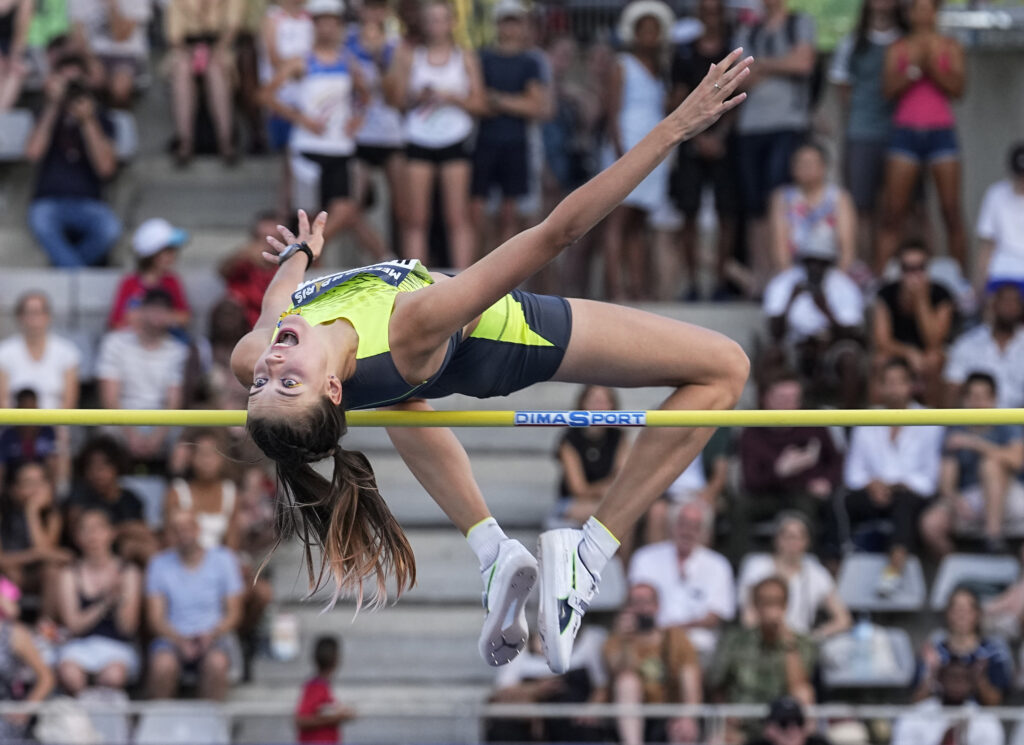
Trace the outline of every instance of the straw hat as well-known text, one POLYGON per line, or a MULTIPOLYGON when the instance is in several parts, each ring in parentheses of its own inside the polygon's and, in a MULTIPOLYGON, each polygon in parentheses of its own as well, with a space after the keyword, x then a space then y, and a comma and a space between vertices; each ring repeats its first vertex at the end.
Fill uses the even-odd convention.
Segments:
POLYGON ((652 16, 657 20, 661 29, 661 35, 663 42, 667 43, 671 42, 671 30, 676 20, 676 16, 669 6, 661 0, 636 0, 625 7, 620 18, 618 29, 618 35, 622 43, 627 46, 633 43, 636 23, 642 18, 652 16))

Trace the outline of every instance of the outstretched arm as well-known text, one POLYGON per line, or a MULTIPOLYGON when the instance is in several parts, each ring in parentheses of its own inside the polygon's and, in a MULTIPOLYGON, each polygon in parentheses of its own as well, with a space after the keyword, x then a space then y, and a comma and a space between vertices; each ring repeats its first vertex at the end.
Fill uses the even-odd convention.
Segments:
POLYGON ((448 282, 412 293, 396 310, 391 325, 392 347, 401 346, 404 355, 414 361, 422 355, 424 365, 443 340, 471 321, 492 304, 550 262, 564 249, 583 236, 627 196, 682 142, 700 133, 745 99, 745 93, 730 97, 748 73, 752 58, 739 61, 743 50, 737 49, 717 65, 713 65, 701 83, 682 104, 618 161, 562 201, 542 223, 515 236, 448 282))

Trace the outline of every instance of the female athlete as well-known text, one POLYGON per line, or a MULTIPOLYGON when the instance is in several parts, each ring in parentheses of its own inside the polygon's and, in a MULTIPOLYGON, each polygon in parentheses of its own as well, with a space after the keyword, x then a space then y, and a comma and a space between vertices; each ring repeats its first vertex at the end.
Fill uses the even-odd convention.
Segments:
MULTIPOLYGON (((323 248, 324 213, 312 222, 300 211, 298 237, 281 227, 282 240, 267 238, 274 250, 263 255, 280 266, 266 292, 256 328, 239 341, 232 355, 232 372, 250 389, 247 428, 256 443, 274 462, 289 502, 279 510, 284 526, 294 528, 306 544, 306 561, 313 581, 312 543, 323 549, 319 576, 331 572, 337 593, 352 592, 361 603, 365 581, 372 586, 377 604, 386 600, 386 579, 394 574, 399 595, 415 582, 415 560, 405 536, 380 495, 369 463, 363 454, 341 448, 346 409, 385 408, 413 411, 430 410, 425 399, 460 393, 482 398, 503 395, 545 380, 612 386, 674 386, 662 409, 728 409, 735 405, 747 378, 749 362, 737 343, 710 331, 637 310, 591 301, 529 294, 515 289, 598 223, 684 141, 698 134, 744 100, 746 94, 733 95, 753 62, 737 49, 715 66, 690 96, 619 160, 561 202, 544 221, 514 237, 453 278, 428 272, 417 260, 390 261, 301 283, 306 269, 323 248), (311 464, 331 459, 334 477, 328 482, 311 464)), ((501 665, 516 657, 528 638, 524 606, 539 573, 541 588, 539 623, 549 664, 555 672, 565 672, 581 619, 596 591, 600 573, 626 533, 704 447, 712 429, 645 429, 594 515, 581 530, 552 530, 541 535, 537 561, 519 542, 508 539, 491 515, 473 478, 467 454, 450 429, 388 429, 395 448, 423 487, 463 533, 481 562, 486 615, 479 648, 488 664, 501 665)))

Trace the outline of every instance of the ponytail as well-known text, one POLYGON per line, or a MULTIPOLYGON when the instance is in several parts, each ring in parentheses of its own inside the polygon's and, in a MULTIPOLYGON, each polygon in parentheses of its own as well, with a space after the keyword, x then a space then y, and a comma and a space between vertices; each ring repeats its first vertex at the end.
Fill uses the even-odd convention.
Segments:
POLYGON ((259 448, 276 463, 280 497, 277 503, 278 541, 295 534, 303 543, 311 593, 318 591, 328 576, 334 577, 335 587, 332 604, 342 595, 355 595, 357 608, 363 604, 365 583, 371 584, 370 605, 379 606, 387 601, 387 579, 394 575, 398 597, 415 583, 415 558, 404 532, 380 495, 371 465, 363 453, 343 449, 338 442, 347 430, 344 410, 325 396, 305 418, 250 417, 246 428, 259 448), (310 465, 327 459, 333 463, 333 475, 330 481, 310 465), (313 557, 313 547, 320 548, 321 556, 317 569, 313 557))

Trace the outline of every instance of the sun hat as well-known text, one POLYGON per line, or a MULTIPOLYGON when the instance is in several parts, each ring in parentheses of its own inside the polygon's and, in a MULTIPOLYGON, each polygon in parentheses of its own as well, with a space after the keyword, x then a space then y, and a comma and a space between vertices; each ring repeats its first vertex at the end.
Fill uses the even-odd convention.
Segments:
POLYGON ((661 28, 662 41, 668 44, 671 40, 671 32, 677 17, 668 5, 660 0, 636 0, 626 6, 621 15, 618 26, 618 36, 622 43, 627 46, 633 44, 636 24, 641 18, 652 16, 657 20, 661 28))

